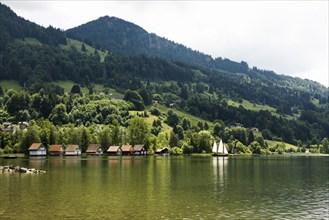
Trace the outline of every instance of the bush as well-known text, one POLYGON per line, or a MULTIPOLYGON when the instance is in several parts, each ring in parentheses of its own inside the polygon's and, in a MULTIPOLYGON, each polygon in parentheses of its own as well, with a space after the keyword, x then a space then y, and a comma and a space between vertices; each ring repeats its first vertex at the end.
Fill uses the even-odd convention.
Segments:
POLYGON ((189 154, 193 153, 193 146, 190 146, 186 145, 182 147, 184 155, 185 154, 189 154))
POLYGON ((275 147, 275 152, 277 152, 279 154, 284 154, 286 149, 285 148, 285 144, 283 143, 279 143, 281 144, 277 144, 275 147))
POLYGON ((267 149, 261 149, 260 154, 265 155, 269 155, 273 153, 269 150, 267 149))
POLYGON ((183 154, 183 150, 182 149, 177 147, 174 147, 170 149, 170 153, 174 155, 182 155, 183 154))
POLYGON ((238 141, 235 146, 236 153, 251 153, 250 149, 246 146, 242 144, 242 143, 238 141))
POLYGON ((253 141, 249 146, 249 148, 253 154, 261 154, 261 147, 259 143, 255 141, 253 141))
POLYGON ((310 153, 320 153, 320 148, 310 148, 310 153))
POLYGON ((267 129, 265 129, 262 131, 262 135, 264 139, 272 140, 272 133, 267 129))
POLYGON ((155 152, 154 152, 153 148, 149 148, 148 151, 149 156, 150 155, 154 155, 155 152))
POLYGON ((150 111, 152 115, 159 116, 161 115, 161 111, 160 113, 159 109, 155 108, 151 108, 151 110, 150 111))
POLYGON ((7 146, 3 149, 3 151, 5 154, 9 154, 13 152, 11 151, 13 151, 11 147, 7 146))
POLYGON ((290 147, 291 148, 286 149, 286 152, 293 153, 297 152, 296 151, 294 148, 290 147))
POLYGON ((281 147, 278 148, 274 151, 277 152, 279 154, 284 154, 285 152, 283 148, 281 147))
POLYGON ((281 137, 273 137, 273 139, 271 140, 277 141, 283 142, 281 141, 283 141, 281 137))

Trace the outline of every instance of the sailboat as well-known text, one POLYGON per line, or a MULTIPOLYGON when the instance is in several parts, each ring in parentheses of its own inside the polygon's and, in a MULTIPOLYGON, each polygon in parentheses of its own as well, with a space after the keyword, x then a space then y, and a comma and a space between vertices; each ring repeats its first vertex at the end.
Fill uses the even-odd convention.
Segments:
POLYGON ((228 156, 228 152, 226 147, 222 140, 220 140, 220 142, 218 146, 218 148, 216 143, 215 141, 212 149, 212 155, 215 156, 228 156))

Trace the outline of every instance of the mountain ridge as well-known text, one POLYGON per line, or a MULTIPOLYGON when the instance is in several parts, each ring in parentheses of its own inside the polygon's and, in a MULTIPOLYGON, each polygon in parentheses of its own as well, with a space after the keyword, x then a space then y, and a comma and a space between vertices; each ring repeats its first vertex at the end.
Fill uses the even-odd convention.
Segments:
POLYGON ((92 43, 110 51, 120 52, 129 55, 139 55, 141 54, 158 57, 162 59, 176 61, 185 62, 199 65, 210 68, 217 68, 229 71, 235 70, 237 72, 246 72, 247 70, 246 62, 237 62, 227 59, 223 59, 219 57, 214 59, 209 55, 203 53, 192 49, 182 44, 176 43, 163 37, 160 37, 153 33, 149 33, 141 27, 131 22, 119 18, 107 16, 104 16, 97 19, 67 30, 65 31, 69 37, 76 38, 92 43))
MULTIPOLYGON (((108 16, 104 16, 73 28, 66 30, 66 34, 70 37, 80 40, 95 46, 99 49, 103 48, 112 51, 122 53, 128 55, 145 55, 151 57, 157 57, 165 60, 182 62, 201 66, 206 68, 223 70, 225 71, 237 73, 244 73, 253 78, 266 78, 271 79, 275 83, 279 83, 285 80, 295 80, 301 82, 303 82, 301 78, 278 74, 273 71, 260 69, 256 67, 250 68, 247 62, 243 61, 238 62, 225 58, 224 59, 220 57, 214 58, 209 55, 192 49, 186 46, 148 32, 138 25, 120 18, 108 16)), ((316 85, 324 91, 326 87, 315 81, 307 79, 304 80, 316 85)))

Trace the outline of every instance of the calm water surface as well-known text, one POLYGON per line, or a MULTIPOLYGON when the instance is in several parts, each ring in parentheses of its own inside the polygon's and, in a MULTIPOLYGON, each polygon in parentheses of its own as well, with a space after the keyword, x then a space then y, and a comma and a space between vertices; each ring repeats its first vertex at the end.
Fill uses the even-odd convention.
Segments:
POLYGON ((46 174, 39 175, 14 173, 10 174, 0 174, 0 219, 152 219, 325 219, 329 219, 329 157, 298 157, 294 156, 270 157, 240 157, 218 158, 207 157, 201 158, 184 156, 180 157, 154 157, 132 157, 48 158, 44 159, 40 158, 9 160, 0 159, 0 165, 11 164, 48 170, 46 174))

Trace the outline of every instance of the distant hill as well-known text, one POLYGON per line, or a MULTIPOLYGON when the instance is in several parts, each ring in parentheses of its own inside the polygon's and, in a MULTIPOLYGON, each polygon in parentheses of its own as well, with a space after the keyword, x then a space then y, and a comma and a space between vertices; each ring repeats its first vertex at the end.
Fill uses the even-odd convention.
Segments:
POLYGON ((245 61, 237 62, 219 57, 214 59, 210 56, 200 52, 191 49, 185 46, 158 36, 152 33, 149 33, 139 26, 130 22, 114 17, 105 16, 95 20, 91 21, 74 28, 65 31, 69 37, 74 38, 94 46, 99 49, 103 48, 111 52, 118 52, 127 55, 145 55, 149 57, 157 57, 169 61, 175 61, 187 63, 211 69, 217 69, 226 71, 232 73, 243 73, 248 75, 252 80, 259 80, 268 84, 277 84, 281 86, 293 87, 297 85, 312 93, 318 93, 322 95, 326 94, 326 88, 318 83, 310 80, 304 80, 283 75, 279 75, 272 71, 262 70, 256 67, 250 68, 245 61))
POLYGON ((149 33, 139 26, 116 17, 103 16, 98 19, 79 26, 68 30, 66 32, 68 36, 81 40, 87 43, 91 43, 98 47, 128 55, 138 55, 142 54, 161 58, 167 60, 179 61, 193 64, 197 64, 205 67, 216 68, 232 72, 246 73, 248 70, 248 65, 244 62, 240 63, 220 58, 214 59, 210 56, 200 52, 191 49, 185 46, 163 38, 151 33, 149 33))

